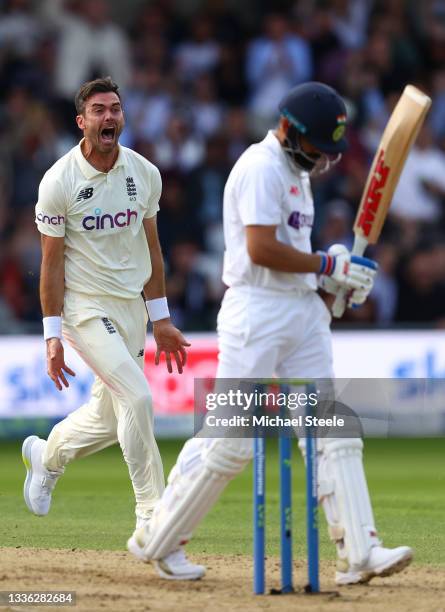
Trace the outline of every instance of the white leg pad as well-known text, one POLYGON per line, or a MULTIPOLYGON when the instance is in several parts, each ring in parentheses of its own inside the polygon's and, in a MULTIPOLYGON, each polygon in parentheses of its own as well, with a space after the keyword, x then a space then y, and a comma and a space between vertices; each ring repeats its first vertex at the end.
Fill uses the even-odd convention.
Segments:
POLYGON ((136 531, 134 537, 138 545, 143 549, 143 560, 161 559, 188 541, 198 525, 214 504, 229 481, 237 474, 242 471, 252 458, 254 442, 250 439, 207 439, 193 438, 186 443, 168 479, 168 486, 155 508, 149 527, 136 531))
MULTIPOLYGON (((348 561, 348 565, 350 569, 360 568, 366 561, 373 546, 381 544, 377 535, 362 459, 363 443, 361 439, 344 438, 346 439, 317 439, 318 481, 318 496, 327 520, 330 538, 336 543, 339 557, 348 561)), ((305 459, 305 439, 300 439, 299 447, 305 459)))
POLYGON ((377 537, 374 519, 362 459, 363 443, 361 439, 331 439, 319 440, 321 453, 319 460, 318 472, 319 482, 319 494, 329 527, 330 536, 337 544, 340 557, 347 558, 350 569, 358 569, 366 562, 372 547, 380 543, 377 537))

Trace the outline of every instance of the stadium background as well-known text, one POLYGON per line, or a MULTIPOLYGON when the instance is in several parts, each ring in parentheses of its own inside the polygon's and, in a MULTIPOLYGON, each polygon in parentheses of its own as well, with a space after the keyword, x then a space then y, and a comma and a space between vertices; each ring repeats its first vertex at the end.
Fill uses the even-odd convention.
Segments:
POLYGON ((79 140, 72 98, 81 81, 108 73, 121 85, 128 126, 120 141, 150 158, 162 171, 164 186, 159 223, 161 239, 168 266, 168 295, 175 322, 186 331, 214 331, 216 314, 224 289, 220 280, 222 250, 221 205, 224 180, 240 152, 274 125, 278 100, 289 87, 311 78, 333 84, 345 97, 348 105, 350 150, 334 171, 313 182, 316 210, 313 248, 325 248, 335 242, 352 243, 351 227, 371 158, 395 100, 406 82, 413 82, 433 96, 433 107, 394 199, 391 219, 373 256, 380 262, 380 273, 370 301, 362 308, 348 314, 342 325, 403 326, 417 325, 437 327, 445 326, 445 151, 445 2, 438 0, 410 1, 406 0, 254 1, 243 2, 164 0, 159 2, 96 0, 0 0, 0 332, 5 333, 41 332, 41 316, 37 293, 40 249, 33 213, 39 181, 47 168, 79 140))

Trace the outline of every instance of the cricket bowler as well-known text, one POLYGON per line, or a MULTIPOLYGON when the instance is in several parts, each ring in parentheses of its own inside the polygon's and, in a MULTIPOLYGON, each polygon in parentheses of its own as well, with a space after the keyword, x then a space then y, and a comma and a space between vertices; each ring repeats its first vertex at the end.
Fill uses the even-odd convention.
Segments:
MULTIPOLYGON (((185 364, 187 341, 171 322, 166 298, 163 259, 158 238, 156 218, 161 191, 161 178, 157 167, 135 152, 118 144, 124 125, 124 117, 118 86, 108 77, 84 83, 76 94, 77 125, 83 133, 83 140, 48 170, 41 181, 36 209, 36 224, 41 233, 42 251, 40 290, 48 374, 59 390, 69 386, 66 374, 75 375, 65 362, 62 337, 74 348, 95 374, 90 400, 65 418, 52 429, 47 441, 31 436, 24 441, 22 451, 27 473, 24 489, 25 501, 30 511, 38 515, 46 515, 50 508, 52 490, 68 463, 119 442, 131 479, 136 501, 136 527, 148 524, 155 504, 164 490, 163 467, 153 431, 153 413, 151 392, 143 371, 147 321, 150 316, 157 348, 156 364, 164 352, 169 373, 174 359, 180 374, 185 364)), ((173 556, 177 566, 188 566, 184 554, 173 556)))
MULTIPOLYGON (((326 170, 338 161, 345 150, 346 106, 336 91, 322 83, 310 82, 293 88, 279 104, 280 118, 277 128, 270 131, 262 141, 249 147, 234 165, 224 191, 224 229, 226 250, 224 259, 223 280, 228 287, 218 317, 219 360, 217 379, 258 379, 276 377, 288 379, 333 379, 333 372, 330 324, 331 314, 317 292, 317 284, 333 295, 348 293, 348 308, 362 304, 371 290, 377 266, 372 260, 353 256, 344 245, 334 245, 325 253, 312 253, 310 237, 314 219, 314 207, 309 176, 326 170)), ((335 579, 338 585, 365 583, 377 576, 388 576, 403 569, 412 561, 412 550, 408 547, 384 548, 378 537, 362 461, 363 441, 359 438, 320 438, 317 445, 318 465, 318 495, 326 516, 330 537, 336 548, 337 564, 335 579)), ((150 526, 137 530, 128 541, 128 550, 144 561, 153 560, 161 576, 173 579, 184 578, 165 571, 164 560, 190 539, 197 526, 218 498, 227 483, 247 465, 253 454, 252 439, 196 437, 186 442, 168 479, 168 485, 155 508, 150 526)), ((199 571, 187 575, 190 580, 203 574, 199 571)), ((304 455, 306 442, 300 439, 299 446, 304 455)))

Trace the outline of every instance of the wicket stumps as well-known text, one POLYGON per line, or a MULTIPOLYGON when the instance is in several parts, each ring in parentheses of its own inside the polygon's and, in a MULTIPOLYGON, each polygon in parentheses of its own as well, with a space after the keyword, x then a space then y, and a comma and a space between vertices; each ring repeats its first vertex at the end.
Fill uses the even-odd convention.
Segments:
MULTIPOLYGON (((279 438, 280 505, 280 544, 281 566, 281 588, 280 593, 289 593, 293 591, 292 566, 293 559, 292 550, 292 438, 283 436, 279 438)), ((260 431, 254 442, 254 594, 265 594, 265 536, 266 514, 265 508, 266 492, 266 437, 260 431)), ((305 466, 306 478, 306 509, 308 564, 308 583, 304 590, 309 593, 319 593, 318 507, 317 484, 317 477, 316 438, 311 427, 306 427, 306 462, 305 466)), ((306 408, 306 416, 310 414, 310 407, 306 408)))
MULTIPOLYGON (((315 593, 319 592, 319 544, 318 521, 318 492, 317 463, 317 441, 313 427, 306 427, 306 508, 307 530, 308 577, 308 583, 306 587, 306 591, 315 593)), ((306 409, 306 416, 310 415, 310 410, 306 409)))

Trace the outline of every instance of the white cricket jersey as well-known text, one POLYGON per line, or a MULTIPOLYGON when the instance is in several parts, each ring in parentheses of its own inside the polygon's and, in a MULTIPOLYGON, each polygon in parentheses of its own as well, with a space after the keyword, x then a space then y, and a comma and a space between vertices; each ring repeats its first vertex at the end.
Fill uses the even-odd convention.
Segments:
POLYGON ((140 155, 128 148, 119 145, 119 153, 114 167, 107 173, 95 169, 83 156, 80 143, 54 164, 45 174, 40 184, 38 201, 36 207, 36 223, 40 232, 49 236, 65 237, 65 289, 91 295, 104 295, 131 299, 138 296, 151 275, 151 260, 142 221, 155 215, 159 209, 158 204, 162 187, 160 173, 156 167, 140 155))
POLYGON ((305 253, 312 252, 310 240, 314 216, 314 208, 308 172, 292 170, 285 153, 273 132, 269 131, 264 140, 249 147, 241 156, 234 166, 227 181, 224 193, 224 225, 225 247, 223 278, 224 283, 229 286, 251 286, 283 291, 291 291, 297 289, 316 290, 316 274, 303 274, 279 272, 254 264, 248 253, 245 226, 254 225, 277 225, 277 240, 305 253))

